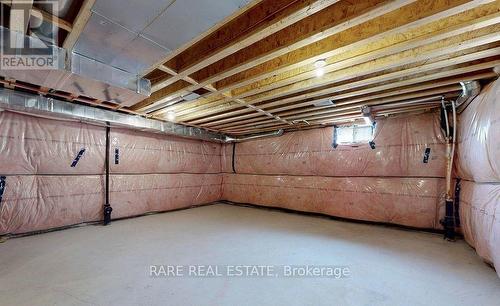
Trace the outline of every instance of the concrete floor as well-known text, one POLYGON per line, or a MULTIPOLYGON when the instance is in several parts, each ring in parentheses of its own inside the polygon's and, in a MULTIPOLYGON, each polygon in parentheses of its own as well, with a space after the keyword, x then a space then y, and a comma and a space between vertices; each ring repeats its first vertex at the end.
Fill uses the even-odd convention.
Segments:
POLYGON ((273 211, 224 205, 220 204, 192 209, 113 222, 110 227, 88 226, 28 237, 11 239, 0 245, 0 305, 338 305, 500 305, 500 281, 493 269, 484 264, 463 241, 452 243, 444 241, 440 235, 344 222, 273 211), (180 277, 152 278, 149 274, 150 265, 209 265, 333 265, 350 267, 351 275, 343 279, 325 278, 251 277, 247 278, 219 277, 206 278, 180 277))

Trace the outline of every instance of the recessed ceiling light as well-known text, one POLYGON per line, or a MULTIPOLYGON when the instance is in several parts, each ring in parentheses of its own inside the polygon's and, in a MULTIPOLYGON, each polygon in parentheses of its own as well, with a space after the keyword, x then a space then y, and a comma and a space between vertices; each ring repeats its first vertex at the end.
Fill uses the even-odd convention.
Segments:
POLYGON ((318 77, 322 77, 324 74, 325 73, 324 68, 317 68, 315 71, 316 76, 318 77))

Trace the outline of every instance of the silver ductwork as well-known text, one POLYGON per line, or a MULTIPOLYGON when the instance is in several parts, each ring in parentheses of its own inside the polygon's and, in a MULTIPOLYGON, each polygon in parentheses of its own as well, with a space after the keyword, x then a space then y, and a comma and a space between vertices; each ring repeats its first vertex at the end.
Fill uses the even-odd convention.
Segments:
MULTIPOLYGON (((149 96, 151 91, 150 81, 139 77, 137 74, 133 74, 73 52, 69 53, 64 49, 54 46, 47 46, 34 36, 27 36, 0 26, 1 36, 4 41, 0 42, 5 46, 10 39, 25 41, 25 45, 44 45, 56 59, 56 65, 50 69, 31 69, 17 70, 4 68, 0 70, 0 75, 7 79, 11 79, 28 83, 51 89, 65 92, 75 96, 83 96, 119 104, 123 106, 130 106, 143 100, 149 96)), ((22 53, 18 56, 32 55, 22 53)))
POLYGON ((271 137, 278 137, 282 135, 283 135, 284 131, 285 130, 281 129, 276 131, 265 133, 253 134, 253 135, 237 137, 225 136, 224 142, 229 143, 236 142, 240 142, 257 139, 271 137))
POLYGON ((19 92, 3 88, 0 91, 0 110, 8 110, 16 112, 25 113, 56 119, 70 119, 93 124, 104 125, 108 124, 111 126, 129 128, 144 131, 209 141, 220 142, 225 142, 225 135, 208 131, 198 128, 181 125, 170 122, 165 122, 146 118, 139 116, 126 114, 62 101, 37 95, 19 92))
POLYGON ((375 112, 376 112, 388 109, 392 109, 401 108, 409 106, 417 106, 429 104, 440 104, 442 99, 445 97, 442 95, 437 95, 435 96, 427 97, 398 102, 393 102, 379 105, 371 106, 371 109, 375 112))
POLYGON ((230 16, 249 3, 249 0, 226 0, 222 1, 206 0, 152 0, 148 1, 96 0, 92 8, 92 14, 79 39, 75 46, 75 52, 121 69, 134 73, 141 74, 156 64, 164 61, 168 56, 202 35, 226 18, 230 16))
MULTIPOLYGON (((223 1, 201 0, 164 0, 146 1, 96 0, 91 9, 90 16, 73 48, 69 50, 55 48, 54 52, 61 55, 59 67, 53 71, 45 70, 18 71, 1 69, 0 75, 7 78, 61 91, 77 96, 85 96, 126 106, 130 106, 147 98, 151 92, 150 81, 139 77, 149 69, 167 58, 175 50, 179 50, 242 8, 250 4, 250 0, 229 0, 223 1)), ((43 21, 41 27, 32 30, 33 35, 46 37, 52 44, 57 45, 58 27, 43 21)), ((74 1, 70 0, 58 0, 58 5, 54 6, 46 5, 38 8, 64 19, 74 1)), ((4 37, 22 34, 9 31, 5 28, 0 28, 4 37)))
POLYGON ((481 90, 481 86, 479 82, 477 81, 468 81, 466 82, 460 82, 460 83, 462 87, 462 93, 457 99, 455 102, 456 108, 458 111, 458 113, 461 113, 475 97, 479 94, 481 90))

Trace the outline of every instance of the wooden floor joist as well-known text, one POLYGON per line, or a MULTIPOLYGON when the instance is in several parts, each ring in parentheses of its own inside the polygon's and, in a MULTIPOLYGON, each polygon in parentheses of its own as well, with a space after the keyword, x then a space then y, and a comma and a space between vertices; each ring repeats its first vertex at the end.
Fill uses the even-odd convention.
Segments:
POLYGON ((193 74, 193 77, 203 84, 214 84, 239 72, 248 69, 277 57, 283 54, 303 47, 351 27, 377 17, 414 1, 415 0, 397 1, 364 1, 353 3, 347 5, 343 2, 339 2, 329 7, 266 38, 253 45, 248 49, 243 49, 222 60, 215 63, 193 74))
MULTIPOLYGON (((414 0, 382 1, 378 0, 371 0, 362 5, 349 3, 332 1, 333 5, 327 7, 323 10, 294 24, 290 25, 293 29, 285 28, 281 31, 274 33, 266 32, 269 36, 246 49, 242 49, 227 57, 214 63, 211 66, 191 75, 203 85, 213 83, 237 72, 256 65, 294 49, 302 47, 347 28, 371 19, 409 3, 414 2, 414 0), (302 30, 302 37, 294 38, 293 34, 303 27, 309 31, 302 30), (230 62, 239 67, 232 67, 230 72, 226 71, 221 65, 229 66, 230 62), (251 57, 253 53, 252 60, 245 60, 241 58, 242 56, 251 57), (281 42, 280 47, 276 50, 275 42, 281 42), (308 25, 313 22, 319 23, 316 27, 308 25), (216 70, 216 75, 209 75, 212 70, 216 70), (383 3, 379 5, 367 6, 371 4, 383 3), (256 50, 261 52, 256 52, 250 53, 251 50, 256 50), (239 65, 244 62, 246 65, 239 65), (318 22, 323 20, 323 24, 318 22)), ((178 92, 170 91, 168 94, 173 96, 185 93, 180 89, 178 92)), ((198 86, 192 86, 184 90, 194 90, 198 86)), ((156 103, 155 99, 149 99, 149 103, 156 103)))
POLYGON ((220 32, 217 32, 194 45, 193 47, 180 54, 163 65, 176 71, 178 75, 173 79, 158 83, 153 86, 153 90, 157 90, 163 86, 167 85, 193 73, 243 48, 247 47, 260 40, 338 1, 339 0, 323 0, 319 1, 313 0, 298 1, 280 0, 264 0, 253 7, 244 15, 238 17, 228 24, 223 27, 220 32))
MULTIPOLYGON (((267 73, 277 73, 306 65, 311 64, 317 59, 326 58, 345 52, 352 48, 359 47, 382 40, 386 37, 392 34, 402 34, 414 28, 434 22, 445 18, 477 7, 492 2, 490 1, 451 1, 431 0, 429 1, 418 1, 398 9, 392 12, 368 21, 294 51, 286 53, 272 60, 242 72, 216 84, 216 87, 225 90, 233 83, 242 80, 250 80, 254 81, 254 77, 267 73)), ((246 83, 239 83, 239 87, 246 83)))
MULTIPOLYGON (((439 106, 440 99, 454 100, 463 92, 461 82, 474 81, 486 82, 497 77, 500 65, 500 0, 252 0, 231 15, 212 23, 212 27, 184 44, 150 67, 138 74, 152 81, 152 95, 129 108, 83 97, 68 97, 69 101, 81 103, 160 120, 172 119, 174 114, 177 123, 235 135, 251 134, 280 129, 295 130, 362 120, 361 107, 366 106, 382 107, 375 112, 376 117, 411 111, 422 111, 439 106)), ((75 19, 70 22, 42 11, 38 5, 30 5, 31 14, 53 24, 68 33, 63 43, 64 49, 72 50, 91 16, 95 0, 83 0, 75 19)), ((9 21, 11 29, 27 34, 27 22, 14 12, 9 21)), ((23 86, 13 80, 2 80, 3 86, 23 86)), ((54 91, 41 87, 35 90, 48 97, 54 91)), ((1 0, 2 4, 13 6, 13 0, 1 0)))
MULTIPOLYGON (((351 82, 336 86, 322 87, 315 91, 302 94, 297 90, 302 90, 306 85, 299 87, 291 87, 286 90, 280 88, 279 97, 294 93, 299 93, 297 95, 267 104, 259 106, 265 109, 271 106, 275 106, 307 99, 329 94, 335 92, 366 86, 407 76, 413 74, 426 72, 447 67, 465 62, 492 56, 500 54, 500 47, 492 49, 488 49, 428 64, 420 65, 407 69, 386 73, 369 78, 351 82)), ((270 97, 268 96, 257 96, 257 98, 248 100, 249 103, 259 103, 279 96, 276 94, 270 97)), ((229 118, 215 121, 205 124, 207 126, 214 126, 218 123, 228 122, 232 121, 239 120, 239 117, 229 116, 229 118)), ((193 123, 198 124, 208 119, 194 120, 193 123)), ((409 60, 419 60, 416 62, 422 62, 422 60, 411 56, 409 60)), ((334 74, 332 77, 342 79, 334 74)), ((452 49, 448 51, 456 51, 452 49)))
MULTIPOLYGON (((303 120, 309 120, 310 116, 334 113, 341 111, 358 111, 363 106, 367 106, 399 102, 403 101, 418 100, 419 98, 431 96, 435 97, 438 95, 447 98, 457 96, 457 92, 461 92, 461 86, 458 84, 453 85, 431 90, 391 97, 378 99, 369 97, 365 97, 365 99, 349 99, 338 102, 335 106, 315 107, 305 109, 301 109, 301 111, 287 112, 278 113, 280 117, 285 118, 290 121, 303 120)), ((249 123, 246 126, 244 120, 217 126, 217 129, 224 130, 231 127, 238 126, 236 127, 249 126, 252 124, 259 124, 265 121, 248 120, 249 123)))
MULTIPOLYGON (((459 7, 453 7, 450 13, 459 12, 457 16, 458 21, 453 20, 454 16, 442 18, 441 14, 424 18, 417 21, 409 25, 407 24, 395 28, 397 33, 392 36, 399 37, 411 36, 408 32, 404 32, 405 29, 417 29, 411 35, 415 38, 408 41, 410 46, 417 46, 423 44, 428 40, 431 42, 458 34, 464 31, 472 31, 493 24, 498 23, 498 15, 499 9, 498 2, 482 5, 483 3, 474 2, 468 6, 479 7, 468 12, 463 5, 459 7), (432 29, 422 33, 426 28, 427 23, 434 22, 432 29), (436 27, 439 31, 433 31, 436 27), (464 11, 460 14, 459 9, 464 11), (418 28, 419 26, 424 29, 418 28), (400 34, 405 33, 405 35, 400 34)), ((222 111, 227 111, 238 107, 235 103, 230 103, 229 99, 215 101, 210 105, 196 105, 197 101, 186 103, 185 106, 180 106, 182 111, 187 110, 188 105, 194 105, 191 112, 192 116, 187 116, 182 120, 190 120, 190 118, 200 117, 216 113, 222 111), (230 104, 229 109, 220 109, 217 105, 230 104), (208 113, 202 111, 207 109, 208 113)), ((404 51, 405 39, 399 38, 400 46, 396 44, 392 45, 386 43, 389 55, 391 47, 396 53, 398 48, 404 51)), ((373 38, 369 37, 364 40, 358 40, 365 45, 369 45, 373 38)), ((360 55, 369 61, 370 53, 360 55)), ((263 90, 261 84, 256 83, 255 87, 259 90, 263 90)), ((373 52, 379 52, 379 56, 383 56, 383 51, 375 49, 373 52)), ((346 48, 338 51, 340 55, 346 53, 346 48)), ((390 36, 388 32, 383 32, 384 36, 390 36)), ((304 75, 305 78, 310 77, 311 73, 304 75)), ((354 58, 354 60, 359 62, 363 59, 354 58)), ((379 39, 373 41, 378 44, 379 39)), ((297 80, 302 76, 295 76, 297 80)), ((351 43, 350 48, 354 47, 351 43)), ((237 94, 236 97, 241 98, 237 94)), ((346 66, 349 63, 345 62, 346 66)))

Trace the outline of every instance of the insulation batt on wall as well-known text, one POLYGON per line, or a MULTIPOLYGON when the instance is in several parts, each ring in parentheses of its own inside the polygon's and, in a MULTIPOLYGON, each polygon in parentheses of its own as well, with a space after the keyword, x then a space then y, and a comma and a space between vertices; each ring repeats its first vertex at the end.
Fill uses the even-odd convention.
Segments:
POLYGON ((460 209, 460 217, 462 229, 467 242, 473 246, 481 257, 495 266, 500 277, 500 143, 497 139, 500 139, 500 82, 498 79, 484 88, 480 95, 475 98, 458 118, 458 143, 456 157, 456 175, 461 178, 460 209))
MULTIPOLYGON (((236 144, 235 167, 237 173, 256 174, 277 174, 331 176, 358 176, 383 177, 387 176, 404 177, 444 177, 446 162, 446 150, 445 141, 440 129, 438 116, 434 113, 397 117, 377 121, 374 138, 375 149, 371 149, 367 142, 356 146, 340 145, 336 148, 332 148, 333 134, 333 127, 286 133, 281 137, 249 141, 236 144), (426 164, 422 163, 426 148, 431 148, 430 162, 426 164)), ((232 156, 232 147, 226 148, 225 155, 232 156)), ((223 161, 225 171, 229 173, 227 158, 223 161)))
POLYGON ((124 129, 112 129, 110 137, 112 155, 110 173, 179 173, 183 172, 192 173, 221 173, 221 145, 218 143, 187 139, 180 141, 178 137, 147 133, 124 129), (118 148, 119 158, 116 163, 114 153, 118 148))
POLYGON ((438 211, 439 206, 444 200, 442 194, 444 187, 444 180, 436 178, 384 178, 362 177, 325 177, 303 176, 270 176, 260 175, 226 174, 224 178, 224 190, 223 197, 235 202, 248 203, 274 207, 280 207, 300 211, 321 213, 333 216, 360 220, 398 224, 407 226, 423 228, 439 228, 438 211))
MULTIPOLYGON (((442 204, 444 203, 446 154, 445 140, 440 130, 438 113, 425 113, 418 115, 408 115, 378 120, 374 136, 375 150, 368 143, 332 147, 333 127, 286 133, 283 137, 257 140, 234 144, 234 168, 237 173, 224 175, 223 198, 231 201, 286 208, 302 211, 322 213, 334 216, 360 220, 391 223, 420 228, 440 229, 439 219, 443 216, 442 204), (427 148, 431 148, 429 161, 424 164, 423 159, 427 148)), ((222 162, 223 172, 232 173, 233 145, 224 145, 222 162)))
MULTIPOLYGON (((4 193, 0 205, 0 235, 44 230, 86 222, 102 220, 102 211, 104 203, 104 186, 105 128, 78 122, 54 120, 6 112, 0 112, 0 175, 5 177, 4 193)), ((112 218, 133 216, 155 211, 163 211, 216 201, 221 197, 220 144, 121 129, 112 128, 110 157, 111 179, 110 197, 113 210, 112 218), (115 149, 119 150, 118 161, 115 165, 115 149)))

